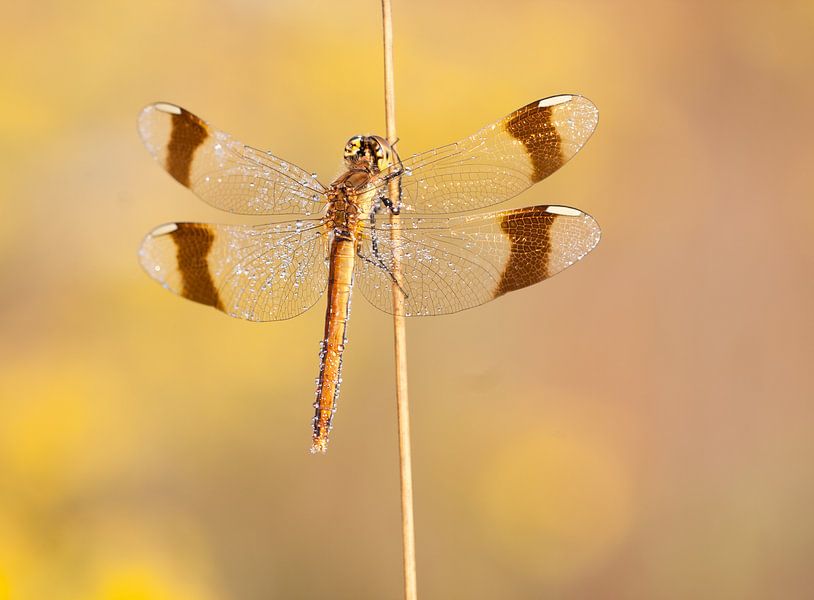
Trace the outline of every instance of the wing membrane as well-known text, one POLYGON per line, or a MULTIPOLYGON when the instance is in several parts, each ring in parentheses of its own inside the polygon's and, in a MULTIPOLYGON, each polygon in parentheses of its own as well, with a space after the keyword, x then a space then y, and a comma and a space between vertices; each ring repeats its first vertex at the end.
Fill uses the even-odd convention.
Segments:
POLYGON ((189 188, 204 201, 217 208, 234 213, 253 215, 280 214, 310 214, 321 210, 325 189, 311 174, 269 153, 245 145, 182 108, 168 103, 157 103, 146 107, 139 117, 139 129, 145 145, 157 161, 179 182, 189 188))
POLYGON ((257 226, 237 225, 216 225, 196 223, 173 223, 157 228, 145 238, 140 253, 141 264, 150 276, 172 292, 200 303, 212 306, 232 316, 253 321, 270 321, 291 318, 310 308, 321 296, 327 284, 328 268, 326 264, 327 241, 321 220, 310 220, 257 226))
POLYGON ((393 313, 391 285, 395 271, 394 254, 400 254, 401 276, 398 281, 405 295, 405 312, 409 317, 453 313, 479 305, 511 291, 531 285, 554 275, 579 260, 594 248, 600 237, 600 229, 592 217, 576 209, 560 206, 535 206, 510 211, 457 217, 400 217, 394 224, 384 223, 365 229, 360 249, 363 258, 357 262, 357 284, 363 294, 374 306, 388 313, 393 313))
MULTIPOLYGON (((554 172, 578 152, 594 131, 598 120, 598 110, 588 99, 575 95, 560 95, 533 102, 463 140, 401 160, 405 172, 401 177, 403 211, 428 214, 464 212, 493 205, 508 200, 554 172)), ((380 186, 388 185, 385 176, 380 186)))

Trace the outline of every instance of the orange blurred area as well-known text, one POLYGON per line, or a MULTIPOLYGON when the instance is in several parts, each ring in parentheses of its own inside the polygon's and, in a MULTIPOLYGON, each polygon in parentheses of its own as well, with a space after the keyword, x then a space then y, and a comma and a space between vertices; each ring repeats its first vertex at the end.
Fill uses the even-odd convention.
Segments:
MULTIPOLYGON (((603 226, 603 241, 589 257, 553 280, 461 314, 408 321, 419 589, 425 598, 698 599, 806 598, 814 591, 813 430, 814 284, 814 144, 814 10, 811 2, 564 2, 438 3, 419 0, 394 5, 399 150, 410 154, 459 139, 534 99, 561 93, 583 93, 601 110, 599 128, 580 155, 554 176, 512 201, 511 207, 548 203, 578 206, 603 226)), ((233 216, 211 209, 161 171, 139 141, 135 120, 141 107, 158 99, 178 103, 249 144, 267 149, 329 180, 340 171, 343 144, 353 133, 384 133, 378 2, 111 2, 80 0, 9 5, 0 24, 0 282, 0 600, 265 600, 271 598, 400 598, 401 552, 391 320, 357 297, 350 326, 343 389, 329 453, 323 457, 307 453, 324 302, 297 319, 257 326, 169 295, 140 271, 136 251, 145 232, 166 221, 234 222, 233 216)))

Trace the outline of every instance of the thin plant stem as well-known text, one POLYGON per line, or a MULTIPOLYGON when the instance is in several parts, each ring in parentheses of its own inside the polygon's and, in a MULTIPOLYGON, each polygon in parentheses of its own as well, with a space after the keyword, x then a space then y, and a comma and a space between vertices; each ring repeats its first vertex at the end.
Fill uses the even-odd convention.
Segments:
MULTIPOLYGON (((392 286, 396 391, 398 423, 401 493, 404 600, 417 600, 415 545, 410 426, 407 375, 405 319, 402 293, 396 282, 401 281, 400 255, 395 240, 395 226, 390 231, 393 242, 393 267, 395 281, 392 286)), ((395 97, 394 83, 392 9, 390 0, 382 0, 383 35, 384 55, 386 133, 388 141, 392 144, 396 142, 395 97)), ((396 179, 390 181, 390 198, 398 205, 399 186, 396 179)), ((391 212, 391 224, 399 218, 391 212)))

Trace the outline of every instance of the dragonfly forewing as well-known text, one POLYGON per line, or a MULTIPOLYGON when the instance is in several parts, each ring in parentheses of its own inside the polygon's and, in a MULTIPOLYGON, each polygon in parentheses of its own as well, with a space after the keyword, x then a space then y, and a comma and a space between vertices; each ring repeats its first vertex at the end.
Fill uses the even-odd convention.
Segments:
POLYGON ((426 152, 405 158, 384 174, 379 185, 384 190, 388 179, 400 172, 402 211, 428 214, 465 212, 505 202, 556 171, 578 152, 591 136, 598 122, 598 110, 588 99, 577 95, 559 95, 530 103, 463 140, 426 152))
POLYGON ((146 147, 158 162, 180 183, 190 189, 203 200, 216 208, 234 213, 252 215, 289 214, 309 215, 320 211, 326 201, 324 187, 317 181, 316 176, 267 152, 245 145, 184 109, 170 103, 156 103, 146 107, 139 117, 139 130, 146 147))

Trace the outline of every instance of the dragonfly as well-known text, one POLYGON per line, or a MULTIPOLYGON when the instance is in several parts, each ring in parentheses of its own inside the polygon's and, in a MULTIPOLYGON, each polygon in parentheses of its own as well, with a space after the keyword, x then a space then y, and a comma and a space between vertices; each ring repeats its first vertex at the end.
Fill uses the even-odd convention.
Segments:
POLYGON ((160 225, 146 236, 140 250, 140 264, 153 279, 175 294, 245 320, 263 322, 293 318, 310 308, 328 291, 313 423, 311 452, 326 452, 337 403, 354 284, 372 305, 387 313, 401 310, 405 316, 443 315, 468 309, 549 278, 581 259, 599 243, 600 229, 593 217, 574 207, 543 205, 487 213, 471 212, 509 200, 556 171, 582 148, 597 126, 598 110, 581 95, 562 94, 530 103, 464 139, 402 159, 393 144, 377 135, 353 135, 344 148, 344 172, 326 187, 315 175, 269 152, 248 146, 177 105, 161 102, 147 106, 139 116, 139 131, 148 150, 173 178, 213 207, 239 215, 297 217, 293 220, 268 219, 258 224, 214 224, 179 222, 160 225))

